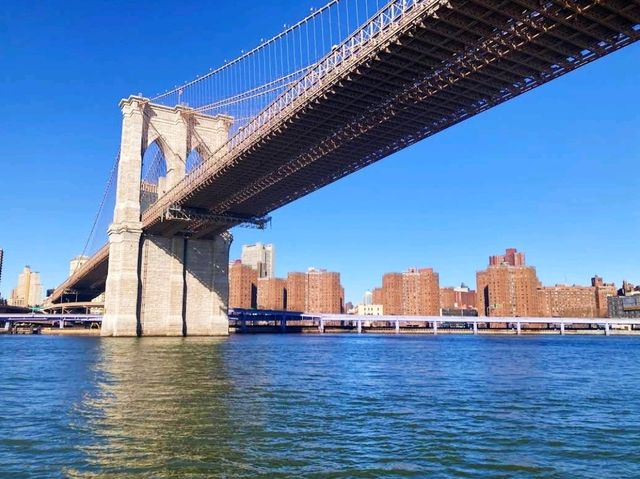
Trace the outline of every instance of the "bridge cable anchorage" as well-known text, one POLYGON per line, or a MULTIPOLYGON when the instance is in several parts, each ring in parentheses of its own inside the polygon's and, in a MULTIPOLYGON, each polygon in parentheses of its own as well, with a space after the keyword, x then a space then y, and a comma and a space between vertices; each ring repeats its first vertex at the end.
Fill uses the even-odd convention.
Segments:
POLYGON ((161 221, 168 220, 174 220, 188 222, 194 222, 201 226, 202 224, 215 225, 229 225, 229 227, 235 226, 258 229, 264 230, 271 222, 271 217, 267 216, 256 216, 250 217, 241 215, 227 214, 217 214, 205 209, 198 208, 184 207, 180 205, 173 205, 166 209, 162 216, 161 221))

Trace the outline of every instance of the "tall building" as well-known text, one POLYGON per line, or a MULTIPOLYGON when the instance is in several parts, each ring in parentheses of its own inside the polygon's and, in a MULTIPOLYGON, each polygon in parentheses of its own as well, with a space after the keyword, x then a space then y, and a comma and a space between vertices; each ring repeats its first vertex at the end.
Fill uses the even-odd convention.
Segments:
POLYGON ((71 276, 85 264, 89 259, 89 257, 84 255, 80 255, 75 257, 70 261, 69 272, 69 276, 71 276))
POLYGON ((271 244, 265 245, 259 242, 251 245, 243 245, 242 249, 241 258, 242 264, 249 266, 258 272, 258 278, 270 278, 274 276, 275 250, 274 246, 271 244))
POLYGON ((315 313, 343 313, 344 291, 340 283, 340 274, 336 272, 332 272, 310 268, 307 273, 307 289, 306 312, 315 313))
POLYGON ((615 296, 617 293, 616 288, 614 283, 605 283, 603 279, 596 274, 591 280, 592 287, 595 287, 597 317, 606 317, 609 315, 608 304, 608 297, 615 296))
POLYGON ((382 304, 386 315, 400 315, 404 314, 403 303, 403 277, 402 273, 387 273, 383 275, 382 282, 382 304))
POLYGON ((476 309, 476 292, 470 289, 462 283, 460 287, 444 287, 440 289, 440 307, 444 309, 476 309))
POLYGON ((592 318, 597 316, 596 293, 596 287, 572 285, 556 285, 542 287, 538 289, 538 297, 539 315, 545 317, 577 317, 592 318))
POLYGON ((27 307, 40 305, 42 302, 42 287, 39 272, 33 272, 29 266, 25 266, 22 272, 19 276, 17 286, 12 291, 11 296, 8 301, 8 305, 27 307))
POLYGON ((376 296, 381 296, 384 313, 388 315, 408 315, 435 316, 440 314, 440 299, 439 276, 432 268, 412 268, 402 273, 386 273, 382 280, 382 294, 376 293, 376 296))
POLYGON ((344 312, 344 290, 340 283, 340 274, 336 272, 332 272, 310 268, 307 273, 292 272, 287 275, 286 286, 287 310, 317 313, 340 313, 344 312))
POLYGON ((381 288, 374 288, 372 291, 372 304, 378 304, 382 305, 383 303, 383 289, 381 288))
POLYGON ((373 304, 373 293, 370 291, 366 291, 363 296, 363 303, 361 303, 365 305, 369 305, 373 304))
POLYGON ((526 266, 524 253, 518 253, 516 249, 511 248, 506 250, 505 255, 491 256, 489 260, 489 265, 486 270, 477 272, 476 276, 477 282, 477 301, 479 315, 513 317, 538 316, 539 312, 537 291, 540 284, 534 267, 526 266))
POLYGON ((306 308, 306 274, 301 272, 289 272, 286 280, 287 300, 287 310, 294 311, 304 312, 306 308))
POLYGON ((279 278, 258 278, 257 283, 257 305, 258 309, 275 310, 285 310, 287 305, 287 301, 286 280, 279 278))
POLYGON ((505 250, 505 255, 495 255, 489 257, 489 265, 492 266, 508 265, 511 266, 526 266, 525 258, 525 254, 521 252, 517 252, 517 249, 513 248, 509 248, 505 250))
POLYGON ((257 307, 257 282, 258 280, 257 271, 250 267, 241 263, 239 259, 229 265, 229 308, 243 308, 248 309, 257 307))

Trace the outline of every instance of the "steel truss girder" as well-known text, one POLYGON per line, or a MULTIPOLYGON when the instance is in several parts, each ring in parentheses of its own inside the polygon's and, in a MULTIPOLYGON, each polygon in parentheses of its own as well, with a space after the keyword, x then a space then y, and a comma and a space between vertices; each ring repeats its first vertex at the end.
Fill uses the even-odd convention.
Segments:
POLYGON ((166 209, 161 218, 167 221, 180 221, 194 223, 200 228, 206 225, 220 225, 237 226, 249 228, 264 229, 271 221, 270 216, 257 216, 249 217, 241 215, 227 214, 217 214, 203 208, 184 207, 180 205, 173 205, 166 209))

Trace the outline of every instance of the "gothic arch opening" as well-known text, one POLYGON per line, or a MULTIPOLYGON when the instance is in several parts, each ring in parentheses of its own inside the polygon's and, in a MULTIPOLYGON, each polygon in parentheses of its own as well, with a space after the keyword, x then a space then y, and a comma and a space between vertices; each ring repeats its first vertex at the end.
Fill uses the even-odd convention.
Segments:
POLYGON ((205 158, 201 151, 199 147, 192 149, 187 158, 185 166, 186 176, 195 169, 201 164, 202 164, 205 158))
POLYGON ((167 166, 165 154, 165 148, 161 140, 157 138, 145 150, 142 157, 140 198, 141 214, 145 212, 150 206, 154 204, 157 200, 165 191, 165 183, 167 172, 167 166))

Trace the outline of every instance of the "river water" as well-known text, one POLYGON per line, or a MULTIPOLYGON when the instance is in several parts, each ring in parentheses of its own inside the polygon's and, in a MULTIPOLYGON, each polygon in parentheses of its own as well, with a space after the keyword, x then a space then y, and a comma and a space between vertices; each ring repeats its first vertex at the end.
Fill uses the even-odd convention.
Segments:
POLYGON ((224 339, 166 338, 119 339, 0 336, 0 478, 89 478, 306 477, 313 478, 381 477, 470 478, 640 478, 640 339, 619 337, 361 336, 239 335, 224 339))

